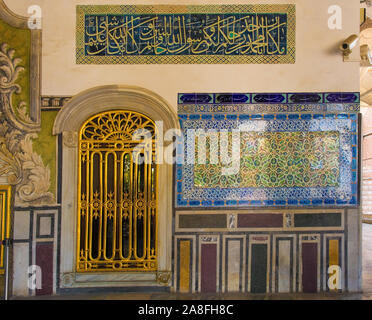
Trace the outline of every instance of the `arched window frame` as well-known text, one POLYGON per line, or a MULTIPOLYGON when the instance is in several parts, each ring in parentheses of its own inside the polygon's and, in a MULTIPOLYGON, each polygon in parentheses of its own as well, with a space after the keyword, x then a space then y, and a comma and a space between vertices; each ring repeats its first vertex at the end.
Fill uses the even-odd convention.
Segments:
POLYGON ((119 86, 115 85, 94 88, 83 92, 73 97, 61 110, 56 118, 53 129, 54 135, 62 135, 62 156, 61 209, 62 213, 61 230, 61 243, 60 284, 61 288, 88 287, 137 286, 149 286, 170 285, 172 264, 172 236, 173 180, 172 165, 165 162, 158 165, 158 239, 157 243, 158 249, 158 261, 157 272, 122 272, 86 273, 82 274, 76 272, 76 236, 77 228, 76 217, 78 206, 77 196, 78 176, 78 133, 83 123, 93 115, 111 110, 123 110, 134 111, 145 115, 155 122, 162 121, 163 133, 170 129, 179 129, 179 122, 173 109, 166 101, 156 94, 146 89, 130 86, 119 86))

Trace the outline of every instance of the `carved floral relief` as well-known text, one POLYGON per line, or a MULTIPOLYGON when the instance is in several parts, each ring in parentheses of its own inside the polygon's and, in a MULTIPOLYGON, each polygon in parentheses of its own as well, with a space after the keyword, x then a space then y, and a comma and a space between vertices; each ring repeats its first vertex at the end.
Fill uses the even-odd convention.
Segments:
POLYGON ((38 135, 37 133, 40 129, 40 124, 32 122, 26 111, 26 103, 22 102, 15 107, 12 103, 12 98, 13 94, 19 94, 22 89, 17 82, 19 74, 25 70, 20 64, 23 60, 14 57, 16 52, 12 49, 9 49, 7 44, 0 45, 0 177, 7 179, 8 183, 15 186, 15 205, 22 205, 49 204, 55 202, 53 193, 49 192, 50 184, 50 171, 49 167, 44 165, 42 158, 33 149, 33 141, 38 135))

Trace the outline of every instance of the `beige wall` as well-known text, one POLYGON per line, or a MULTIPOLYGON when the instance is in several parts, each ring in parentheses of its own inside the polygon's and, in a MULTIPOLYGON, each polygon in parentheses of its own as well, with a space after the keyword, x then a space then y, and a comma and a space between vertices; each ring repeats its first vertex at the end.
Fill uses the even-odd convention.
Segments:
POLYGON ((362 213, 370 215, 372 214, 372 135, 368 135, 372 133, 372 109, 370 106, 361 108, 362 118, 362 129, 363 143, 362 148, 363 152, 362 161, 362 174, 363 178, 362 185, 362 213))
MULTIPOLYGON (((310 91, 359 91, 359 62, 344 63, 341 56, 336 49, 342 40, 351 34, 359 32, 359 0, 285 0, 281 1, 247 0, 227 1, 223 2, 215 0, 185 0, 181 2, 174 0, 125 0, 4 0, 10 9, 21 15, 27 15, 27 6, 37 4, 43 9, 43 42, 42 95, 73 95, 92 87, 110 84, 124 84, 141 86, 155 92, 164 98, 176 109, 177 93, 182 92, 276 92, 293 91, 297 92, 310 91), (291 65, 126 65, 75 65, 75 48, 76 4, 216 4, 233 2, 237 4, 272 3, 295 3, 297 12, 297 34, 296 63, 291 65), (338 4, 343 8, 343 30, 328 30, 328 6, 338 4)), ((357 59, 358 53, 354 52, 357 59)))
POLYGON ((362 145, 363 154, 362 158, 363 164, 363 179, 372 179, 372 109, 370 106, 361 108, 362 116, 362 126, 363 146, 362 145))

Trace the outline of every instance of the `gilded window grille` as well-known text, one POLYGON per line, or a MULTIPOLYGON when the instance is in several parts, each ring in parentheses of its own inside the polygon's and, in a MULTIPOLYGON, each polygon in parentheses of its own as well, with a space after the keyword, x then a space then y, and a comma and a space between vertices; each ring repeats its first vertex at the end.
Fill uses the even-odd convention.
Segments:
MULTIPOLYGON (((11 187, 2 185, 0 188, 0 242, 4 242, 2 241, 10 238, 10 231, 11 209, 11 187)), ((4 274, 5 270, 4 269, 5 249, 5 245, 0 245, 0 275, 4 274)))
POLYGON ((129 111, 110 111, 96 115, 85 122, 79 133, 79 162, 78 211, 77 246, 77 272, 106 271, 155 271, 157 267, 157 179, 158 171, 155 162, 155 125, 152 120, 141 114, 129 111))

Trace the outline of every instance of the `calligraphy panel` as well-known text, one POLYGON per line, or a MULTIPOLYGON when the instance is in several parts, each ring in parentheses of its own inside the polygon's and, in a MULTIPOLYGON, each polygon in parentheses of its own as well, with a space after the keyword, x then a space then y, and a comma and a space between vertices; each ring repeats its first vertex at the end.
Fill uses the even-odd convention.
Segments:
POLYGON ((77 9, 77 64, 187 64, 270 63, 295 63, 295 5, 219 5, 187 6, 183 5, 169 6, 160 5, 156 6, 111 6, 79 5, 77 9))

